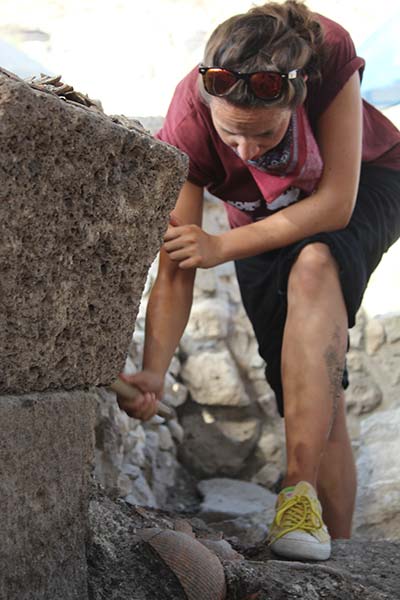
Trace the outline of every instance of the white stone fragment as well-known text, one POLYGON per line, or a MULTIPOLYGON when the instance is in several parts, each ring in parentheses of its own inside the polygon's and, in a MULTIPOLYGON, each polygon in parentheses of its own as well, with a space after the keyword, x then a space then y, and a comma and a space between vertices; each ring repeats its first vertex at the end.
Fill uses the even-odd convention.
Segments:
POLYGON ((195 283, 194 298, 201 297, 204 295, 211 295, 215 293, 217 288, 217 277, 215 269, 198 269, 196 273, 195 283))
POLYGON ((364 329, 366 321, 366 317, 365 312, 361 309, 357 314, 356 319, 356 323, 354 327, 349 330, 350 348, 357 349, 363 349, 364 343, 364 329))
POLYGON ((123 498, 126 502, 132 505, 138 505, 147 506, 155 508, 158 508, 158 504, 156 499, 149 485, 143 475, 141 475, 132 482, 130 492, 123 498))
POLYGON ((188 390, 186 386, 167 373, 165 380, 165 384, 164 391, 163 401, 170 406, 176 408, 184 404, 187 398, 188 394, 188 390))
POLYGON ((133 375, 137 370, 137 368, 132 359, 129 355, 128 355, 126 359, 124 370, 124 373, 128 375, 133 375))
POLYGON ((142 471, 141 470, 138 466, 129 464, 124 464, 122 467, 121 472, 131 477, 131 479, 135 480, 136 479, 142 475, 142 471))
POLYGON ((357 350, 351 350, 347 353, 346 358, 347 367, 350 374, 351 379, 351 373, 363 371, 364 369, 363 353, 357 350))
POLYGON ((158 429, 159 443, 159 448, 164 451, 173 450, 175 447, 174 441, 173 441, 171 433, 168 427, 164 425, 160 425, 158 429))
POLYGON ((243 481, 226 478, 214 478, 216 479, 203 480, 198 484, 198 488, 204 499, 201 505, 201 513, 209 518, 212 517, 217 519, 238 517, 262 512, 275 504, 276 496, 268 490, 256 484, 243 481))
POLYGON ((206 298, 194 303, 191 311, 190 318, 180 343, 180 347, 187 355, 195 352, 200 348, 213 346, 215 341, 226 338, 228 331, 228 325, 230 317, 230 308, 227 302, 219 298, 206 298))
POLYGON ((255 439, 258 435, 260 425, 258 419, 254 419, 248 418, 238 422, 227 420, 221 420, 216 422, 216 426, 223 435, 226 438, 235 444, 243 444, 247 442, 250 442, 255 439))
POLYGON ((190 392, 192 397, 197 403, 207 405, 234 406, 246 406, 250 404, 249 398, 245 390, 240 375, 231 355, 227 349, 213 352, 202 352, 189 357, 182 370, 182 377, 190 392))
POLYGON ((258 449, 264 458, 265 462, 270 462, 272 457, 281 449, 283 441, 283 426, 279 427, 276 431, 264 431, 261 436, 258 442, 258 449))
POLYGON ((360 535, 367 534, 370 539, 400 539, 400 464, 398 459, 400 454, 400 408, 389 411, 383 411, 370 416, 362 421, 361 428, 361 442, 357 464, 358 474, 358 492, 356 508, 355 532, 360 535))
POLYGON ((276 485, 279 480, 281 476, 281 471, 276 464, 267 464, 259 470, 256 474, 252 479, 252 482, 256 483, 268 488, 271 488, 276 485))
POLYGON ((365 327, 365 346, 367 354, 372 355, 384 344, 385 340, 385 331, 383 326, 381 320, 377 319, 370 319, 367 323, 365 327))
POLYGON ((392 314, 384 318, 384 326, 388 343, 392 344, 400 340, 400 314, 392 314))
POLYGON ((171 360, 170 364, 168 368, 168 374, 175 378, 178 376, 181 368, 181 364, 179 358, 175 355, 174 355, 171 360))
POLYGON ((345 394, 347 410, 352 413, 358 415, 366 414, 371 412, 381 404, 383 398, 381 389, 375 381, 366 373, 355 374, 351 379, 349 388, 346 390, 345 394))
POLYGON ((171 419, 167 421, 167 425, 170 431, 172 436, 178 443, 182 443, 184 438, 184 432, 183 428, 176 419, 171 419))

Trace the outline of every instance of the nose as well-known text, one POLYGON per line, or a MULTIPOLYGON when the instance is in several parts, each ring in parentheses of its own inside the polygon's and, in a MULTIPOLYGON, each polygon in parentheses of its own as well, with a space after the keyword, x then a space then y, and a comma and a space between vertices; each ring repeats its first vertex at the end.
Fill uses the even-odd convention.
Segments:
POLYGON ((263 154, 264 150, 255 142, 247 139, 243 139, 237 142, 235 150, 242 160, 246 162, 250 160, 254 160, 258 158, 263 154))

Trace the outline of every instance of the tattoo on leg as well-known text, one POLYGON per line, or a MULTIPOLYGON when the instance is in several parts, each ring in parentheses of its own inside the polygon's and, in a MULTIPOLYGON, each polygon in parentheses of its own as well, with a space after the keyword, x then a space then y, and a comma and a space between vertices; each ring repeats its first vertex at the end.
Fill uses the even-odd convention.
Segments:
POLYGON ((328 346, 324 354, 325 361, 327 368, 329 380, 329 386, 330 396, 332 400, 332 415, 329 432, 335 419, 342 388, 342 382, 344 366, 344 359, 343 352, 341 348, 341 328, 336 324, 332 337, 331 343, 328 346))

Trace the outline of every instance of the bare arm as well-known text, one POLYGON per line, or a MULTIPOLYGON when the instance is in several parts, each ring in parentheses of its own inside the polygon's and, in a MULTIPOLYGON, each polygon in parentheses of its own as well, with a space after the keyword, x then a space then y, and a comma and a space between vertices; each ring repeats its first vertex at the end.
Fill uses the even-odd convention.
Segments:
MULTIPOLYGON (((142 390, 143 396, 139 398, 128 414, 136 418, 149 419, 156 411, 155 397, 161 400, 164 378, 174 352, 178 344, 188 320, 192 303, 195 269, 191 268, 187 270, 179 269, 178 264, 170 259, 164 248, 161 247, 158 274, 150 295, 146 316, 146 325, 143 364, 143 369, 140 373, 124 378, 142 390)), ((203 189, 187 181, 181 191, 173 215, 179 223, 201 225, 203 201, 203 189)))
POLYGON ((265 219, 215 236, 210 236, 191 227, 191 234, 199 237, 197 253, 191 252, 189 243, 183 243, 176 236, 178 229, 168 234, 166 247, 172 259, 178 261, 183 269, 195 266, 208 267, 231 260, 242 258, 288 245, 316 233, 344 228, 348 224, 354 207, 358 185, 361 160, 362 117, 359 76, 356 72, 339 93, 320 119, 318 126, 318 140, 324 163, 323 174, 317 191, 309 197, 296 203, 265 219))

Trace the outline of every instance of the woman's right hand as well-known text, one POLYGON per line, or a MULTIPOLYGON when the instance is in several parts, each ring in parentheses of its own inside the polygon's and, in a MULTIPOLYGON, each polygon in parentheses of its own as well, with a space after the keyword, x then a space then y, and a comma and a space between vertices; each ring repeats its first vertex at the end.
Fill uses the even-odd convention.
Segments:
POLYGON ((140 392, 134 400, 128 400, 119 394, 117 394, 117 400, 119 407, 131 417, 145 421, 153 417, 157 412, 158 404, 162 397, 164 384, 164 378, 158 374, 148 370, 144 370, 132 375, 121 374, 120 378, 127 383, 137 388, 140 392))

